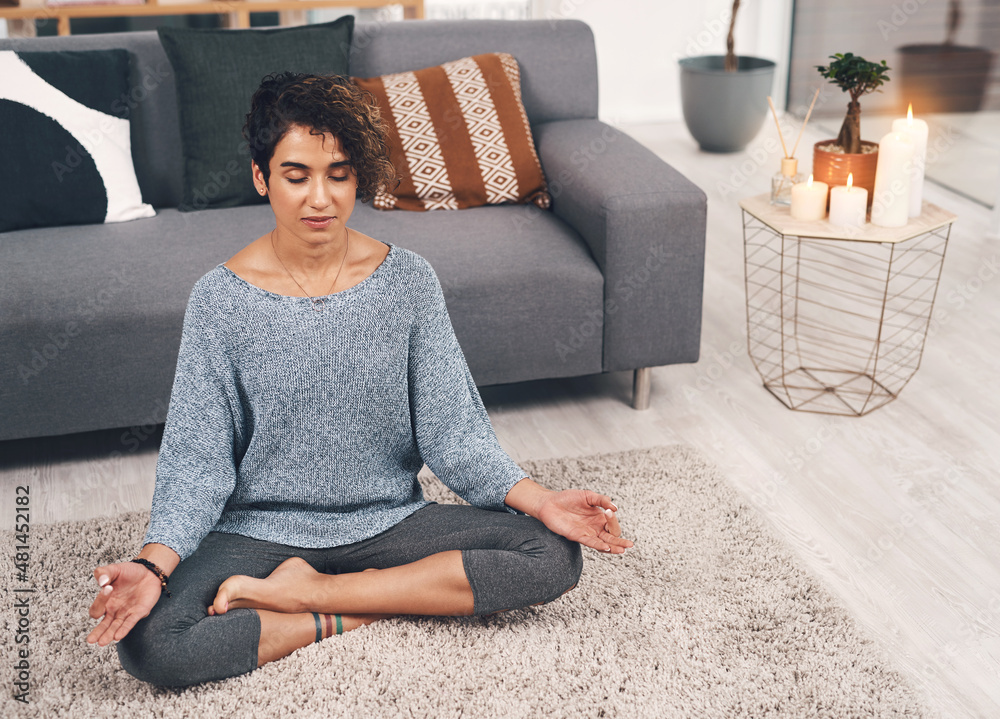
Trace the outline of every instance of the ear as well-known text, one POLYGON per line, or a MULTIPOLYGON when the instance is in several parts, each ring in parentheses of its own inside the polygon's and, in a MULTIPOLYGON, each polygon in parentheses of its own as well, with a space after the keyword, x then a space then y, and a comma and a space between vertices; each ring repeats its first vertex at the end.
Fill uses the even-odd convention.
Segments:
POLYGON ((255 161, 251 160, 251 166, 254 185, 259 194, 266 197, 268 187, 262 172, 255 161))

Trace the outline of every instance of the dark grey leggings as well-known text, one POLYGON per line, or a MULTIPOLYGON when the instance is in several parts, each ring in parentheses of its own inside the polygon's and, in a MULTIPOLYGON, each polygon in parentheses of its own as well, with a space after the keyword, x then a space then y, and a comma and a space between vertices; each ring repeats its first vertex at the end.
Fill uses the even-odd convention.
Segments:
POLYGON ((133 676, 156 685, 183 686, 244 674, 256 668, 260 629, 259 615, 253 609, 234 609, 221 616, 207 616, 207 609, 224 579, 237 574, 263 578, 288 557, 300 556, 319 572, 334 574, 403 565, 443 551, 462 550, 464 568, 474 595, 474 614, 480 615, 552 601, 576 585, 582 569, 580 545, 552 533, 541 522, 528 516, 481 510, 470 506, 430 504, 393 527, 369 540, 329 549, 304 549, 235 535, 211 532, 192 555, 178 565, 169 580, 172 597, 162 596, 150 614, 140 622, 116 645, 122 666, 133 676))

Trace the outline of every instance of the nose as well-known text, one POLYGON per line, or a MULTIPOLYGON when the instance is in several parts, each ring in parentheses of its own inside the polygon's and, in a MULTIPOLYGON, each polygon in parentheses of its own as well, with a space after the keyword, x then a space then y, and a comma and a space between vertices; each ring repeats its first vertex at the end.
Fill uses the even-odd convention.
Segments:
POLYGON ((331 202, 331 193, 325 182, 311 182, 307 199, 310 206, 317 210, 322 210, 329 206, 331 202))

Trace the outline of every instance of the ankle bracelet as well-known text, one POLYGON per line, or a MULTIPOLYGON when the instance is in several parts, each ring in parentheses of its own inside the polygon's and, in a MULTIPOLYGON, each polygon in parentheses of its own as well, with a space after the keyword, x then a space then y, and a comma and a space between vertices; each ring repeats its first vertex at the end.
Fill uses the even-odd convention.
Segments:
POLYGON ((315 642, 320 642, 323 638, 323 627, 326 627, 327 636, 331 636, 334 634, 332 622, 335 621, 336 625, 336 634, 339 635, 343 633, 342 615, 338 614, 333 615, 327 614, 322 614, 322 622, 320 613, 312 612, 314 619, 316 630, 315 642))

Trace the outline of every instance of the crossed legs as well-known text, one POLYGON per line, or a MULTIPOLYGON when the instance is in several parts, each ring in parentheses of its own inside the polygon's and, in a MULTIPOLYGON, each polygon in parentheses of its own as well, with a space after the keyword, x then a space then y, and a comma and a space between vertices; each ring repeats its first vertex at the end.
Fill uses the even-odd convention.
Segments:
MULTIPOLYGON (((461 550, 452 550, 434 554, 412 563, 380 570, 370 569, 360 572, 332 575, 318 572, 303 558, 295 556, 283 561, 265 580, 238 574, 223 582, 212 604, 206 609, 209 616, 223 615, 231 609, 249 608, 258 611, 261 623, 257 666, 284 656, 316 640, 314 612, 323 615, 340 615, 344 632, 389 616, 400 614, 445 615, 472 615, 474 605, 474 596, 464 570, 461 550)), ((321 630, 325 639, 329 632, 321 630)))
POLYGON ((316 625, 312 612, 342 615, 345 631, 393 614, 479 615, 551 601, 576 585, 582 565, 579 546, 550 532, 534 518, 455 505, 431 504, 379 536, 355 544, 327 549, 300 549, 234 535, 211 533, 193 555, 180 564, 171 577, 172 598, 164 598, 117 646, 123 667, 136 677, 155 684, 181 686, 242 674, 315 641, 316 625))
POLYGON ((308 612, 351 614, 373 614, 472 615, 474 606, 474 597, 464 569, 461 550, 452 550, 433 554, 411 563, 382 570, 334 575, 319 573, 300 557, 292 557, 284 561, 265 579, 236 575, 223 582, 207 613, 212 616, 224 614, 231 608, 251 608, 289 614, 308 612))

